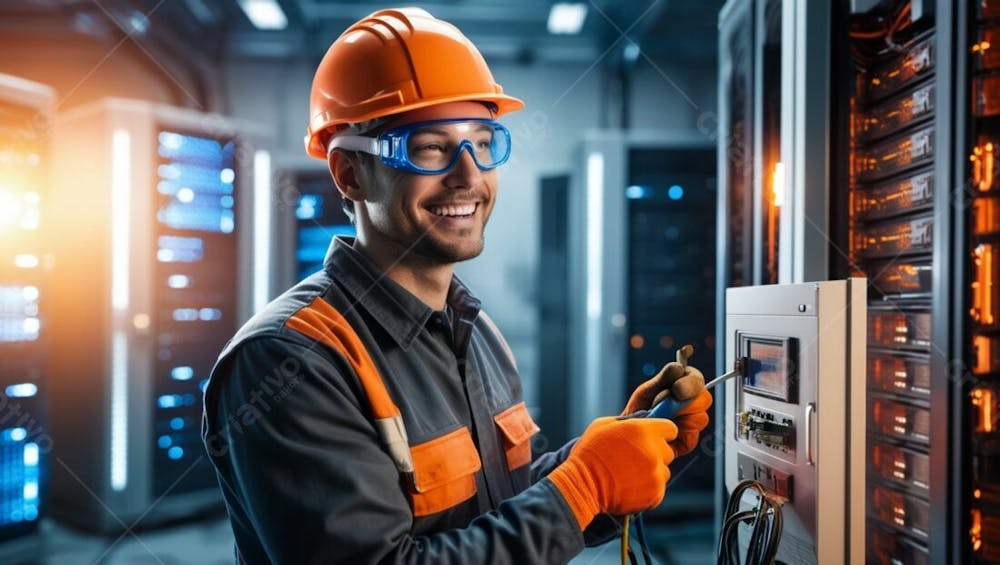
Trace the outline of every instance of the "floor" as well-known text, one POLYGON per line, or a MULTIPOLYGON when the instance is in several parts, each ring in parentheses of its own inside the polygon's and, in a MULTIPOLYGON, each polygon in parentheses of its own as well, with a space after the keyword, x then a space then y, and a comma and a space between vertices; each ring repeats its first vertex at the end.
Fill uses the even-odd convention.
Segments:
MULTIPOLYGON (((0 562, 30 565, 74 565, 79 564, 124 565, 176 565, 183 564, 220 565, 232 563, 232 535, 227 521, 221 517, 197 522, 191 522, 171 527, 139 532, 118 537, 106 537, 83 533, 49 521, 43 523, 41 538, 19 548, 20 559, 5 553, 0 555, 0 562)), ((649 542, 654 562, 660 565, 699 563, 709 563, 715 560, 711 540, 711 524, 707 522, 649 526, 649 542)), ((620 545, 614 541, 602 546, 588 549, 572 561, 572 565, 616 565, 620 563, 620 545)))

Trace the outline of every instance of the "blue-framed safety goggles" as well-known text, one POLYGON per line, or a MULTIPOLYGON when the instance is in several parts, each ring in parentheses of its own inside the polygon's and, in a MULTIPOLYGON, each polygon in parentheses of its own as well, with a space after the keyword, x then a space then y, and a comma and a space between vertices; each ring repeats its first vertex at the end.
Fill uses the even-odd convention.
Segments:
POLYGON ((384 164, 395 169, 413 173, 430 175, 446 173, 456 165, 461 156, 463 150, 467 150, 480 170, 491 170, 505 163, 510 156, 511 138, 509 130, 498 122, 488 119, 469 119, 462 118, 418 122, 390 129, 375 137, 342 135, 331 138, 327 156, 335 149, 359 151, 378 156, 384 164))

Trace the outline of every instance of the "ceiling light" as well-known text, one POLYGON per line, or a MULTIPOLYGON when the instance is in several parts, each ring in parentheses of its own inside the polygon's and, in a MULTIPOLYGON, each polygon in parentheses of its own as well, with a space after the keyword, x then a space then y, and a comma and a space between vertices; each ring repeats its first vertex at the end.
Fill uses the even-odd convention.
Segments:
POLYGON ((287 19, 285 14, 275 0, 240 0, 239 4, 248 18, 256 28, 264 30, 275 30, 287 28, 287 19))
POLYGON ((582 3, 557 3, 552 5, 547 23, 548 31, 553 34, 575 34, 579 33, 587 14, 587 5, 582 3))

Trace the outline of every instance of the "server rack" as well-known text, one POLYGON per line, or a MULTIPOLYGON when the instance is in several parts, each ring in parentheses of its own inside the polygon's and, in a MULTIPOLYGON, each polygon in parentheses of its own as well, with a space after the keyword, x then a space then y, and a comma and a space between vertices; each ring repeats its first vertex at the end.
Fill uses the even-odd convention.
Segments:
POLYGON ((980 534, 983 519, 993 516, 986 505, 974 511, 976 487, 971 474, 978 463, 987 463, 972 422, 979 388, 973 367, 981 328, 975 318, 981 311, 976 301, 993 293, 983 268, 983 241, 966 229, 978 199, 970 188, 970 174, 988 159, 969 137, 970 59, 968 53, 975 15, 967 3, 888 2, 851 11, 841 4, 837 9, 850 14, 838 38, 853 54, 840 76, 855 80, 840 112, 850 131, 837 142, 838 161, 850 191, 841 216, 849 221, 849 268, 869 272, 872 285, 869 364, 869 524, 868 559, 883 564, 893 561, 975 563, 1000 561, 1000 556, 980 534))
POLYGON ((54 516, 83 527, 112 531, 184 517, 216 507, 221 499, 212 467, 200 440, 201 394, 212 365, 226 341, 264 298, 257 282, 267 279, 268 247, 259 230, 268 225, 270 171, 266 152, 255 150, 254 129, 217 116, 130 100, 107 99, 62 114, 56 126, 57 180, 55 191, 59 232, 55 272, 57 276, 52 395, 56 469, 53 475, 54 516))
POLYGON ((967 523, 959 522, 954 529, 965 554, 971 553, 974 563, 1000 563, 1000 434, 998 412, 1000 401, 997 322, 998 276, 996 257, 1000 219, 996 160, 1000 139, 1000 63, 996 54, 1000 51, 1000 2, 982 0, 973 8, 966 4, 957 7, 955 14, 955 44, 969 49, 957 52, 955 81, 966 94, 956 105, 956 161, 967 164, 956 171, 956 186, 962 189, 955 221, 955 243, 952 251, 959 261, 954 284, 956 289, 964 289, 965 308, 955 311, 954 325, 961 330, 952 344, 964 360, 962 372, 954 371, 953 377, 959 377, 955 389, 957 410, 951 419, 956 428, 967 432, 969 441, 960 441, 959 459, 952 473, 963 478, 955 493, 959 502, 953 505, 969 519, 967 523))
POLYGON ((52 444, 48 431, 43 402, 48 381, 46 358, 49 352, 51 299, 47 273, 50 259, 42 233, 52 222, 44 212, 50 198, 49 187, 51 114, 55 98, 53 90, 48 87, 6 75, 0 75, 0 558, 13 558, 38 546, 37 527, 47 508, 48 454, 52 444))
POLYGON ((1000 515, 998 511, 997 366, 995 362, 995 227, 1000 217, 994 185, 998 103, 995 40, 1000 8, 991 0, 955 3, 893 0, 814 2, 784 0, 796 55, 793 74, 783 75, 783 87, 794 94, 783 108, 782 131, 794 139, 795 152, 782 152, 791 183, 785 188, 794 205, 785 207, 792 240, 781 239, 780 258, 791 262, 790 281, 866 275, 871 283, 868 363, 867 560, 874 563, 1000 563, 1000 515), (831 242, 805 241, 813 221, 831 242), (806 264, 812 254, 827 261, 822 271, 806 264))
POLYGON ((273 296, 277 295, 297 282, 322 269, 324 258, 332 239, 338 235, 355 236, 356 229, 342 208, 342 198, 332 179, 328 170, 324 168, 283 166, 275 172, 275 200, 277 212, 273 226, 274 231, 273 246, 276 263, 272 280, 273 296), (287 252, 294 249, 294 254, 287 252))

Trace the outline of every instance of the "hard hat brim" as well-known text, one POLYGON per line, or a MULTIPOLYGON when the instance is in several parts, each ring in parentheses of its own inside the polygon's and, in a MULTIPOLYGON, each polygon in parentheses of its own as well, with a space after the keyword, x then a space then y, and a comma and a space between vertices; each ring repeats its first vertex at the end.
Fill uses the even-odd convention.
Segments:
MULTIPOLYGON (((355 118, 358 123, 400 114, 410 111, 446 103, 470 101, 491 103, 496 106, 495 117, 524 108, 525 104, 522 100, 508 95, 495 93, 484 94, 479 95, 475 94, 464 94, 448 97, 441 97, 421 100, 393 108, 392 114, 387 115, 382 110, 374 111, 367 115, 362 115, 355 118)), ((337 133, 338 125, 346 128, 347 124, 330 124, 329 118, 323 114, 315 115, 305 138, 306 151, 311 157, 323 160, 327 159, 326 145, 329 137, 337 133)))

